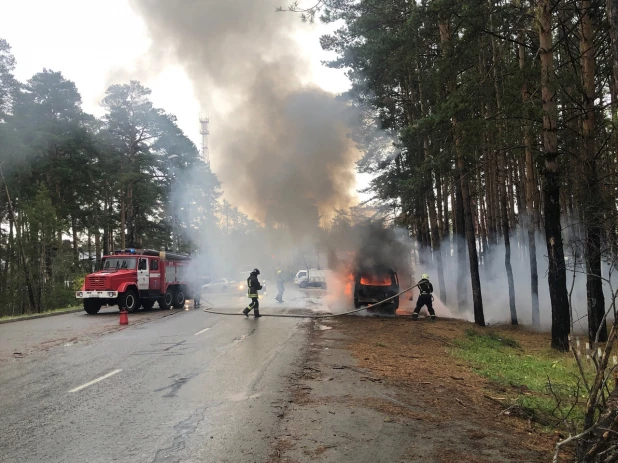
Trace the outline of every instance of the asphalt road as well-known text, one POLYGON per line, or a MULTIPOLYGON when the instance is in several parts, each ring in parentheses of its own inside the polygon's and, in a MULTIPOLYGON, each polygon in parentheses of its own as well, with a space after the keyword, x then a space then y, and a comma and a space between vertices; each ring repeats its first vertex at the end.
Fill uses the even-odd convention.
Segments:
MULTIPOLYGON (((117 329, 117 314, 94 316, 72 314, 15 323, 0 326, 0 353, 18 349, 29 352, 24 356, 5 357, 0 364, 0 389, 2 396, 0 411, 0 462, 94 463, 99 462, 259 462, 268 460, 270 437, 276 433, 281 408, 287 399, 284 384, 306 344, 306 322, 302 319, 225 317, 207 314, 200 310, 188 310, 170 315, 161 311, 146 323, 138 321, 149 314, 131 314, 129 328, 117 329), (46 350, 31 348, 50 332, 62 340, 46 350)), ((282 305, 270 300, 274 294, 263 299, 263 312, 285 311, 293 312, 299 309, 323 310, 317 297, 289 288, 284 297, 290 301, 282 305)), ((229 296, 204 294, 204 298, 218 309, 240 310, 248 299, 229 296)))

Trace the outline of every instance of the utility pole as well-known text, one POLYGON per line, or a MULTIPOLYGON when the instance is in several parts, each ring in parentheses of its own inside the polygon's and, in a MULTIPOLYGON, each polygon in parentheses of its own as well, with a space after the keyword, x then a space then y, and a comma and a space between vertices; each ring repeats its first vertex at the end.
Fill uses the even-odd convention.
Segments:
POLYGON ((204 116, 204 118, 200 115, 199 119, 200 125, 200 133, 202 137, 202 142, 201 157, 203 162, 209 166, 210 166, 210 159, 209 154, 208 143, 209 127, 208 129, 209 122, 209 118, 204 116))
POLYGON ((176 219, 176 215, 174 206, 172 198, 173 194, 173 181, 175 180, 174 171, 172 160, 178 158, 178 155, 170 155, 168 158, 169 162, 170 180, 170 211, 172 222, 172 243, 174 252, 178 252, 178 237, 176 219))

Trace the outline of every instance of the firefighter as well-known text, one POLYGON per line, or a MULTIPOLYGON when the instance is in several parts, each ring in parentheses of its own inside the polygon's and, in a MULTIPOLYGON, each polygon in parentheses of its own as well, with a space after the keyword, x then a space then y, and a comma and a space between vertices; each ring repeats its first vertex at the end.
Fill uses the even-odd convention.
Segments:
POLYGON ((201 302, 200 304, 201 299, 201 295, 202 287, 198 284, 197 284, 195 289, 194 300, 194 308, 198 308, 201 307, 201 302))
POLYGON ((259 311, 258 290, 262 289, 262 287, 258 280, 257 276, 261 273, 257 268, 251 272, 249 277, 247 280, 248 293, 248 297, 253 301, 244 309, 243 313, 247 318, 251 310, 254 310, 254 317, 256 318, 261 317, 259 311))
POLYGON ((278 293, 275 299, 279 302, 283 302, 282 298, 284 291, 284 283, 281 269, 277 271, 277 276, 276 281, 278 293))
POLYGON ((201 303, 202 282, 200 278, 196 277, 193 280, 193 288, 192 288, 194 292, 193 299, 193 304, 194 308, 195 308, 201 307, 201 303))
POLYGON ((435 313, 432 305, 433 299, 432 292, 433 294, 433 287, 429 279, 428 274, 423 274, 421 279, 418 284, 419 291, 420 293, 417 302, 416 307, 412 316, 413 320, 417 320, 419 312, 423 306, 427 306, 432 322, 436 319, 435 313))

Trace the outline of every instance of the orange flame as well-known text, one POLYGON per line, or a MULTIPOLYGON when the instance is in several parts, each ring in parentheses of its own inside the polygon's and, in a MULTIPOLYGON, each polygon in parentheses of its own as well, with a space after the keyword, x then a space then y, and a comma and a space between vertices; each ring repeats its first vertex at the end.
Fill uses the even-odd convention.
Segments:
POLYGON ((354 277, 351 273, 347 275, 345 286, 345 295, 347 296, 351 296, 352 294, 353 285, 354 281, 354 277))
POLYGON ((390 286, 392 283, 390 275, 384 275, 380 276, 374 275, 363 275, 360 280, 360 285, 375 286, 390 286))

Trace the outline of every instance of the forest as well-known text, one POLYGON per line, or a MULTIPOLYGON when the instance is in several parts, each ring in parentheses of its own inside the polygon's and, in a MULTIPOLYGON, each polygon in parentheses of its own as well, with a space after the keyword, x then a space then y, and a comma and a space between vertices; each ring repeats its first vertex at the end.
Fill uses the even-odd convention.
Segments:
POLYGON ((75 305, 75 290, 80 287, 84 276, 95 268, 103 255, 118 249, 133 247, 176 249, 183 252, 196 251, 191 239, 191 230, 204 230, 212 234, 223 234, 237 240, 246 235, 255 234, 258 225, 221 198, 221 186, 216 176, 201 159, 197 148, 178 126, 175 117, 154 106, 149 98, 150 90, 137 82, 109 86, 101 103, 106 115, 98 119, 82 110, 81 98, 76 86, 59 72, 44 69, 24 83, 14 79, 15 59, 7 42, 0 40, 0 316, 33 313, 75 305))

